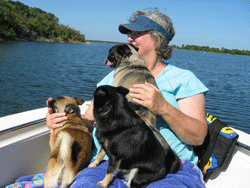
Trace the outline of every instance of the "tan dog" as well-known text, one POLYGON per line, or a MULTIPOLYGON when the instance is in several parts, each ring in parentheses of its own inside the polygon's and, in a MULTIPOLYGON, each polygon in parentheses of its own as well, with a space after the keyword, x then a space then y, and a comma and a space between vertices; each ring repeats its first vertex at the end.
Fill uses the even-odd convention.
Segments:
MULTIPOLYGON (((142 59, 137 52, 138 48, 135 47, 131 44, 122 44, 118 45, 112 47, 109 51, 108 59, 109 60, 105 59, 105 65, 116 69, 114 74, 114 78, 112 86, 116 87, 120 86, 124 87, 128 89, 132 88, 134 84, 143 84, 147 82, 157 87, 155 79, 151 73, 147 68, 145 63, 142 59)), ((129 100, 130 105, 135 111, 144 121, 148 125, 155 135, 160 142, 164 150, 168 152, 169 145, 161 134, 156 128, 156 115, 149 110, 145 107, 136 104, 131 102, 132 100, 129 94, 125 97, 129 100)))
MULTIPOLYGON (((124 87, 128 89, 132 88, 134 84, 143 84, 147 82, 156 86, 157 88, 156 82, 152 74, 147 68, 145 63, 137 52, 137 48, 130 44, 123 44, 121 45, 117 45, 113 47, 109 50, 108 60, 105 59, 105 65, 114 68, 116 68, 113 82, 112 86, 116 87, 120 86, 124 87)), ((147 125, 156 125, 156 115, 146 108, 145 107, 133 104, 133 107, 138 115, 142 118, 147 125)), ((126 95, 129 102, 132 102, 130 95, 126 95)))
POLYGON ((64 122, 64 126, 60 128, 55 129, 55 135, 50 137, 50 143, 51 152, 50 159, 48 165, 47 170, 44 177, 44 188, 61 187, 66 187, 72 183, 77 174, 89 164, 91 158, 92 150, 92 138, 87 127, 84 125, 80 116, 80 110, 78 106, 84 103, 83 99, 67 97, 68 96, 62 96, 64 97, 59 97, 55 100, 48 102, 48 107, 52 108, 54 113, 58 113, 65 112, 68 119, 64 122))

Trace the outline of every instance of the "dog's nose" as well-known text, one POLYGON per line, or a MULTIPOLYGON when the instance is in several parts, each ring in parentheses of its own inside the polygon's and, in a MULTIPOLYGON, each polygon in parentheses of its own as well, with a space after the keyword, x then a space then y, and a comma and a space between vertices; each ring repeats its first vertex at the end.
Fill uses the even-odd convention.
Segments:
POLYGON ((55 100, 51 100, 53 101, 48 101, 48 105, 47 103, 48 108, 53 108, 53 103, 54 105, 55 100))
POLYGON ((47 107, 49 104, 49 102, 53 101, 54 99, 51 97, 49 97, 46 102, 47 107))

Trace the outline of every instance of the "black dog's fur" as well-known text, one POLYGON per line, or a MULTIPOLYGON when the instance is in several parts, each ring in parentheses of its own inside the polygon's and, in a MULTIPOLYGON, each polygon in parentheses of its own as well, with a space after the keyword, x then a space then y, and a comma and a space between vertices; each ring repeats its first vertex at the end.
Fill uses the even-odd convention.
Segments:
POLYGON ((122 171, 130 171, 134 169, 138 170, 130 180, 132 188, 144 187, 153 182, 165 178, 166 174, 171 173, 175 173, 182 167, 178 157, 170 147, 166 155, 161 145, 151 130, 140 117, 131 109, 125 96, 128 94, 129 90, 123 87, 103 86, 98 87, 94 93, 94 115, 96 122, 96 137, 109 158, 109 166, 107 172, 107 174, 114 172, 119 164, 122 171))

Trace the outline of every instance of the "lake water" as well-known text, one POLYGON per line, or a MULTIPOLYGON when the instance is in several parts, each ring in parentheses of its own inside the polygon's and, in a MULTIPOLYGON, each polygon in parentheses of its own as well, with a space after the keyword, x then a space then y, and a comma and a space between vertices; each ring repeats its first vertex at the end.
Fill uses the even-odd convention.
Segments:
MULTIPOLYGON (((80 97, 86 100, 91 100, 97 83, 112 70, 110 67, 105 67, 103 62, 107 55, 109 50, 114 44, 95 43, 91 44, 71 44, 49 43, 21 42, 8 42, 6 43, 0 43, 0 91, 1 95, 0 102, 0 117, 16 113, 39 108, 46 106, 45 102, 49 96, 55 98, 61 95, 66 95, 76 97, 80 97)), ((191 70, 209 89, 209 91, 206 96, 206 108, 208 112, 216 116, 221 120, 231 126, 250 133, 250 57, 240 56, 179 50, 174 50, 173 57, 167 62, 179 67, 191 70)))

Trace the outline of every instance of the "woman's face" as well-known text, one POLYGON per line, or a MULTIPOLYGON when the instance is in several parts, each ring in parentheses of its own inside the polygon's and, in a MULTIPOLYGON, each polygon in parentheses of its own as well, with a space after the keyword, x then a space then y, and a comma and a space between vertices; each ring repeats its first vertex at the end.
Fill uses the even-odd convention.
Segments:
POLYGON ((155 46, 155 42, 153 38, 151 36, 148 31, 140 31, 136 32, 132 31, 128 36, 128 42, 135 46, 139 48, 138 53, 142 58, 143 60, 144 58, 142 57, 146 57, 153 52, 155 53, 156 49, 155 46))

